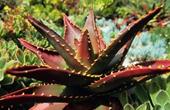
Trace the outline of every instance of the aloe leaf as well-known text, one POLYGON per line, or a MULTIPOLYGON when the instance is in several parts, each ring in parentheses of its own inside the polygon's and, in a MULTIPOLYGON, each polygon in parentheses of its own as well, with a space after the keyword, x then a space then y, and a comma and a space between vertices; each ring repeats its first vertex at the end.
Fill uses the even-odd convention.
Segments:
POLYGON ((72 23, 64 13, 63 17, 64 25, 64 38, 65 40, 69 45, 75 49, 77 49, 76 45, 75 44, 75 39, 79 41, 80 39, 81 34, 81 30, 77 25, 73 24, 73 21, 72 23))
POLYGON ((98 38, 97 28, 95 24, 94 14, 93 10, 90 10, 89 14, 85 23, 84 28, 85 29, 87 29, 89 33, 90 39, 94 53, 95 54, 99 54, 100 50, 100 46, 98 42, 99 39, 98 38))
POLYGON ((79 61, 83 62, 83 64, 89 67, 90 65, 91 62, 92 64, 92 59, 93 55, 91 54, 92 48, 91 43, 89 41, 90 39, 89 38, 88 31, 86 30, 82 33, 81 38, 77 52, 76 57, 76 59, 81 60, 79 61))
POLYGON ((170 61, 168 60, 150 60, 152 61, 147 61, 138 63, 135 65, 147 66, 151 66, 153 68, 162 68, 160 67, 164 68, 163 67, 167 68, 165 67, 170 67, 170 61))
POLYGON ((129 26, 119 33, 115 40, 108 46, 104 52, 100 55, 99 56, 96 60, 86 72, 89 74, 101 74, 101 70, 102 71, 106 68, 110 61, 114 58, 116 54, 122 47, 123 46, 130 40, 133 40, 135 36, 147 23, 148 22, 157 14, 160 12, 161 8, 160 6, 159 8, 157 8, 150 12, 145 16, 138 20, 130 24, 129 26))
POLYGON ((119 50, 115 56, 108 65, 106 69, 104 70, 107 71, 108 71, 112 69, 113 68, 116 70, 119 66, 120 65, 122 64, 129 49, 131 45, 132 41, 131 39, 130 41, 129 41, 119 50))
POLYGON ((20 43, 29 50, 36 54, 44 63, 53 68, 65 68, 66 66, 66 64, 64 60, 57 52, 46 50, 42 48, 38 47, 35 46, 30 43, 29 43, 23 39, 21 39, 23 38, 19 39, 20 43))
POLYGON ((30 93, 31 94, 35 89, 39 87, 40 86, 29 86, 31 87, 26 87, 22 89, 9 93, 2 96, 0 96, 0 98, 6 97, 14 95, 18 95, 23 93, 26 94, 24 93, 29 94, 30 93))
MULTIPOLYGON (((138 77, 145 76, 143 77, 156 76, 160 74, 164 74, 168 72, 170 72, 170 68, 166 67, 165 69, 165 67, 159 68, 145 67, 139 66, 135 66, 132 68, 128 69, 128 68, 124 70, 116 72, 114 72, 107 76, 97 81, 96 81, 89 86, 93 91, 98 92, 103 92, 113 90, 116 88, 123 89, 127 89, 128 86, 127 85, 131 83, 131 80, 133 85, 134 85, 133 78, 138 77)), ((138 81, 134 80, 136 82, 140 82, 138 81)))
POLYGON ((62 102, 71 103, 75 101, 81 101, 86 100, 92 97, 93 96, 88 94, 80 95, 73 95, 75 94, 69 95, 63 94, 64 89, 65 91, 65 86, 61 85, 38 85, 34 86, 25 88, 22 89, 8 94, 3 96, 1 96, 0 103, 1 106, 8 106, 12 104, 22 104, 30 102, 34 102, 38 103, 45 102, 62 102))
POLYGON ((106 43, 104 41, 101 33, 102 33, 100 29, 100 28, 97 27, 97 32, 98 38, 99 42, 98 40, 100 51, 103 51, 106 47, 106 43))
POLYGON ((52 44, 57 51, 64 59, 68 65, 78 71, 83 70, 85 70, 85 67, 79 62, 74 58, 75 53, 73 49, 63 40, 65 39, 63 39, 56 33, 52 30, 50 29, 42 23, 34 18, 30 16, 27 17, 27 18, 30 23, 43 35, 48 38, 48 39, 52 44))
POLYGON ((46 102, 71 102, 83 100, 83 98, 75 98, 71 96, 70 97, 64 96, 53 96, 53 95, 51 96, 50 94, 46 95, 42 94, 44 93, 40 94, 35 94, 34 96, 34 92, 33 94, 26 94, 16 95, 5 97, 0 99, 0 105, 8 106, 12 104, 17 104, 15 103, 19 104, 23 104, 25 101, 25 103, 28 102, 35 102, 39 103, 46 102))
POLYGON ((35 79, 50 83, 54 83, 67 85, 70 86, 81 86, 86 85, 95 80, 99 78, 96 77, 88 76, 83 75, 79 73, 74 72, 76 71, 72 71, 57 69, 49 68, 42 66, 43 67, 35 66, 23 66, 21 67, 20 67, 9 69, 5 72, 12 75, 23 77, 34 78, 35 78, 35 79))

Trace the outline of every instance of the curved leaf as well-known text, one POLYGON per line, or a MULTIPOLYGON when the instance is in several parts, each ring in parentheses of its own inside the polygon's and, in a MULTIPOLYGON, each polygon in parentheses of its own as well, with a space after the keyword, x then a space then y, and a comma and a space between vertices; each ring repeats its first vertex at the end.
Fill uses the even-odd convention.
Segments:
POLYGON ((81 31, 81 29, 70 21, 66 15, 64 13, 63 17, 64 25, 65 30, 64 28, 64 38, 65 40, 72 48, 77 49, 76 45, 75 44, 75 40, 76 40, 80 41, 81 31))
POLYGON ((21 44, 29 50, 36 54, 44 63, 53 68, 65 68, 66 66, 66 64, 64 60, 57 52, 46 50, 43 48, 37 47, 28 42, 21 38, 19 40, 21 44))
POLYGON ((96 60, 91 66, 91 68, 86 71, 88 75, 89 74, 101 74, 101 70, 102 71, 106 68, 110 61, 114 58, 116 54, 128 41, 133 40, 135 36, 147 23, 148 22, 157 14, 160 12, 161 8, 160 6, 159 8, 157 8, 150 12, 145 16, 138 20, 130 24, 129 26, 119 33, 115 40, 108 46, 104 52, 100 55, 99 56, 96 60))
POLYGON ((88 99, 92 97, 92 95, 87 94, 89 93, 82 95, 76 95, 72 94, 66 95, 68 94, 63 94, 64 89, 65 91, 65 86, 59 85, 39 85, 35 86, 24 88, 20 90, 16 91, 0 97, 0 105, 7 106, 8 106, 12 104, 25 104, 30 102, 34 103, 51 102, 64 102, 69 103, 83 101, 88 99))
POLYGON ((77 51, 76 58, 82 62, 83 62, 83 64, 89 67, 91 62, 92 62, 92 57, 93 55, 91 53, 92 49, 91 51, 92 48, 90 47, 92 47, 90 42, 89 41, 90 39, 89 38, 88 31, 86 30, 82 33, 81 38, 81 40, 77 51))
POLYGON ((84 27, 84 29, 87 29, 88 30, 90 39, 92 46, 94 54, 99 54, 100 50, 100 46, 98 41, 99 41, 97 30, 96 24, 95 23, 94 14, 93 10, 90 10, 89 14, 86 20, 84 27))
POLYGON ((43 35, 48 38, 48 39, 52 44, 59 54, 63 57, 67 64, 73 68, 78 71, 83 70, 85 70, 85 67, 79 62, 74 58, 75 53, 73 49, 63 40, 65 39, 63 39, 56 33, 52 30, 50 29, 45 25, 39 21, 34 18, 30 16, 27 17, 27 18, 30 23, 43 35))
MULTIPOLYGON (((165 68, 170 67, 170 60, 150 60, 152 61, 147 61, 135 64, 135 65, 148 66, 152 67, 153 68, 165 68)), ((133 66, 132 65, 132 67, 133 67, 133 66)))
POLYGON ((140 81, 134 79, 135 77, 139 77, 143 78, 141 76, 148 78, 151 76, 156 76, 160 74, 164 74, 165 73, 170 72, 170 68, 166 67, 165 69, 165 67, 159 68, 145 67, 139 66, 135 66, 135 67, 128 69, 128 68, 124 70, 116 72, 113 72, 109 75, 97 81, 96 81, 89 86, 93 91, 98 92, 104 92, 108 91, 113 90, 116 88, 123 89, 127 89, 127 85, 132 83, 133 83, 134 86, 134 82, 135 83, 140 81))
POLYGON ((86 76, 82 75, 79 73, 77 73, 74 71, 63 70, 50 68, 45 67, 31 66, 21 66, 23 67, 14 68, 7 70, 6 73, 17 76, 23 77, 34 78, 38 80, 44 81, 49 83, 53 83, 62 84, 70 86, 81 86, 86 85, 95 80, 99 78, 95 77, 97 78, 90 76, 86 76))

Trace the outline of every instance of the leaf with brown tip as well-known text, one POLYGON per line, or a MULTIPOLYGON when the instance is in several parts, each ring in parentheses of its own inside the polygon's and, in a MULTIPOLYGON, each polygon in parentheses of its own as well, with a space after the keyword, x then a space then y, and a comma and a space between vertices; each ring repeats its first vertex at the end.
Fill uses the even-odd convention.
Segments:
POLYGON ((134 66, 121 71, 115 72, 113 72, 109 75, 97 81, 96 81, 89 86, 93 91, 98 92, 104 92, 108 91, 113 90, 116 88, 123 88, 125 86, 127 86, 126 83, 130 84, 133 79, 133 78, 138 77, 144 76, 145 77, 156 76, 162 74, 166 74, 164 73, 170 72, 170 62, 169 60, 169 65, 167 66, 159 66, 161 67, 151 66, 151 65, 147 67, 148 66, 134 66), (123 84, 123 87, 122 86, 123 84))
POLYGON ((65 39, 63 39, 56 33, 52 30, 50 29, 45 25, 39 21, 34 18, 30 16, 27 17, 27 18, 30 23, 43 35, 48 38, 48 39, 57 51, 64 59, 68 65, 76 70, 76 71, 85 70, 85 67, 79 62, 74 58, 75 53, 73 49, 63 40, 65 39))
POLYGON ((116 54, 128 41, 132 39, 133 40, 135 36, 147 23, 148 22, 156 15, 160 12, 161 8, 162 7, 159 7, 157 8, 152 11, 151 11, 146 15, 140 19, 130 24, 129 26, 119 33, 115 40, 108 46, 104 52, 100 55, 99 56, 96 60, 92 65, 90 69, 88 70, 87 71, 88 74, 101 74, 101 71, 103 71, 114 57, 115 57, 116 54))
POLYGON ((19 40, 21 44, 29 50, 37 55, 44 63, 53 68, 65 68, 66 66, 66 64, 64 60, 57 52, 46 50, 42 48, 38 47, 35 46, 30 43, 29 43, 25 40, 21 38, 19 40))
POLYGON ((23 66, 21 67, 20 67, 9 69, 6 71, 6 73, 17 76, 22 77, 35 78, 35 79, 50 83, 54 83, 66 85, 71 86, 81 86, 86 85, 95 80, 98 79, 97 77, 85 76, 79 73, 74 72, 76 71, 72 71, 57 69, 43 67, 33 66, 35 67, 31 66, 23 66))
POLYGON ((81 30, 78 26, 72 23, 64 13, 63 17, 64 25, 64 38, 65 40, 72 48, 77 49, 76 45, 75 44, 75 39, 79 41, 80 40, 81 30))

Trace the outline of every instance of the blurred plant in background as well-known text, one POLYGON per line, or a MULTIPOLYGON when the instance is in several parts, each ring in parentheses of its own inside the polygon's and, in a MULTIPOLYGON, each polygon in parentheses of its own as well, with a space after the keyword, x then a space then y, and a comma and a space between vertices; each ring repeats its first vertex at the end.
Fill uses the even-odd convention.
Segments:
POLYGON ((128 65, 130 62, 141 61, 151 60, 160 59, 165 59, 166 57, 167 52, 166 51, 166 46, 167 42, 166 42, 165 38, 161 38, 159 35, 147 32, 143 32, 135 38, 133 43, 132 44, 132 45, 126 57, 125 62, 126 63, 128 63, 124 65, 128 65))

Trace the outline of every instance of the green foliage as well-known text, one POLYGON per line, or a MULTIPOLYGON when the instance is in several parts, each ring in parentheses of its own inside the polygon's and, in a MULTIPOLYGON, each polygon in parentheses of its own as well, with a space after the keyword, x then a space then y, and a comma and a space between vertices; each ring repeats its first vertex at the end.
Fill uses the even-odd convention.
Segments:
POLYGON ((124 106, 124 110, 135 110, 133 106, 131 104, 127 104, 124 106))

